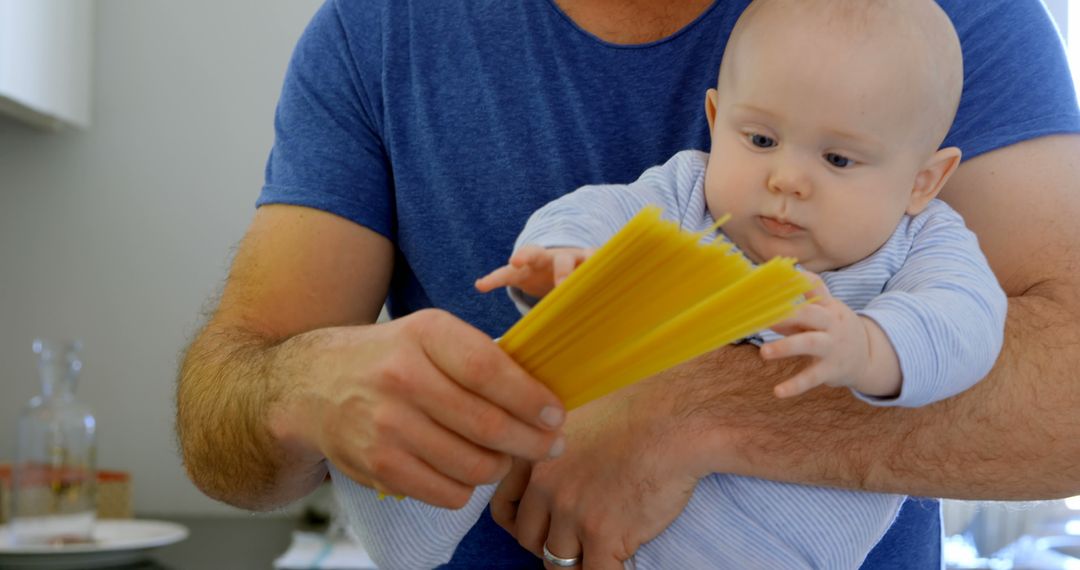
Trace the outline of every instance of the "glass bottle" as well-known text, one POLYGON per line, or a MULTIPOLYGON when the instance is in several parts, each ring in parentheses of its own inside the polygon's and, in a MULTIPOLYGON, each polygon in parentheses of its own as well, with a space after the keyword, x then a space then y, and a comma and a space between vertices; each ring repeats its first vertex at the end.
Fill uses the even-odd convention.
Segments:
POLYGON ((18 425, 18 441, 13 477, 13 493, 11 533, 17 545, 67 544, 91 541, 96 514, 96 421, 88 407, 75 398, 75 387, 82 364, 79 355, 81 342, 53 342, 39 339, 34 341, 33 348, 38 357, 41 394, 33 398, 20 414, 18 425))

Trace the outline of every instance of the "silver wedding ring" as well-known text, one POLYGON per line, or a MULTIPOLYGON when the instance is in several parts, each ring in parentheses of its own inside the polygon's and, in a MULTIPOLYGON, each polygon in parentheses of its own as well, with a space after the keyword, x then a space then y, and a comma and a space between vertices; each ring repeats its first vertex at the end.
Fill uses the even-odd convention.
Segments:
POLYGON ((546 542, 543 546, 543 556, 545 560, 555 566, 560 567, 568 568, 576 566, 581 563, 581 556, 578 556, 570 558, 564 558, 554 555, 548 548, 546 542))

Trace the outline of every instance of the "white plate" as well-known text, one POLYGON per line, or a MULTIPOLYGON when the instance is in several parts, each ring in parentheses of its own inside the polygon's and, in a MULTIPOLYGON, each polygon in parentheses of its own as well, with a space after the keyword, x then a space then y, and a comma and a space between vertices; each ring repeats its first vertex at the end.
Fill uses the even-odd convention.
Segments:
POLYGON ((95 542, 91 544, 78 544, 59 546, 16 546, 12 544, 9 527, 0 525, 0 568, 48 568, 52 569, 71 568, 96 568, 128 564, 144 559, 151 549, 175 543, 188 537, 188 529, 182 525, 170 522, 149 520, 98 520, 95 525, 93 534, 95 542))

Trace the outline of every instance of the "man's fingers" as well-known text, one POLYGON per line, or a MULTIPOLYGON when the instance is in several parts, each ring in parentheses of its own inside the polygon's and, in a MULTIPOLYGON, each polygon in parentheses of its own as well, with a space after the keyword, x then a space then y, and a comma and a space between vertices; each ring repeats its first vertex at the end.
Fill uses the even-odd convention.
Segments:
MULTIPOLYGON (((587 541, 584 545, 584 550, 582 556, 582 563, 586 565, 589 570, 597 569, 602 570, 622 570, 624 567, 624 561, 619 558, 621 554, 614 549, 616 547, 610 543, 597 541, 587 541)), ((633 552, 628 554, 632 556, 633 552)))
POLYGON ((496 490, 490 502, 490 506, 493 518, 496 522, 511 534, 515 534, 518 506, 528 485, 532 468, 531 463, 518 459, 514 459, 510 472, 502 480, 496 490))
POLYGON ((418 405, 436 422, 479 446, 510 455, 537 461, 548 458, 553 452, 557 452, 556 443, 562 436, 556 431, 536 427, 512 415, 502 408, 448 380, 437 384, 428 393, 416 395, 418 405))
MULTIPOLYGON (((480 445, 517 456, 538 460, 546 457, 554 438, 551 432, 561 426, 565 416, 564 408, 554 393, 526 373, 485 334, 445 313, 436 313, 430 318, 439 322, 424 323, 432 334, 421 334, 421 345, 432 364, 452 382, 465 390, 436 389, 436 400, 425 407, 429 414, 446 427, 463 435, 480 445)), ((420 399, 431 390, 419 390, 413 397, 420 399)), ((436 387, 444 383, 432 382, 436 387)))
POLYGON ((390 491, 395 495, 403 495, 436 506, 452 509, 462 508, 471 497, 474 487, 462 484, 444 475, 414 456, 402 454, 397 464, 386 469, 389 476, 385 479, 392 482, 390 491))
MULTIPOLYGON (((579 539, 576 526, 572 524, 573 518, 573 513, 561 513, 556 512, 551 514, 551 521, 544 544, 550 554, 559 558, 568 559, 582 557, 583 547, 579 539)), ((562 567, 545 562, 545 568, 556 570, 562 567)), ((579 564, 573 568, 579 568, 583 566, 579 564)), ((594 567, 590 561, 590 568, 594 567)))
POLYGON ((401 435, 413 453, 423 461, 439 472, 467 486, 475 486, 494 483, 503 478, 511 467, 511 457, 476 445, 440 425, 415 408, 402 407, 400 423, 401 435))
POLYGON ((365 457, 367 465, 347 454, 334 458, 335 466, 350 478, 362 483, 367 482, 375 489, 389 496, 401 495, 422 501, 435 506, 452 509, 461 508, 467 503, 473 492, 473 486, 464 485, 444 475, 416 457, 398 448, 385 448, 373 457, 365 457))
POLYGON ((542 557, 542 547, 547 535, 550 524, 550 514, 547 505, 536 491, 527 488, 519 504, 513 535, 521 546, 538 557, 542 557))

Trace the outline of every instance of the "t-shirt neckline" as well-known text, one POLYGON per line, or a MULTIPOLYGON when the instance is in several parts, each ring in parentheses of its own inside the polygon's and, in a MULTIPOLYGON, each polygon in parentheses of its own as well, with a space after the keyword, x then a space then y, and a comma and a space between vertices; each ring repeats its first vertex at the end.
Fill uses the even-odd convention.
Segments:
POLYGON ((553 0, 544 0, 554 13, 578 33, 593 42, 603 47, 614 49, 646 49, 658 46, 675 40, 684 35, 694 28, 721 4, 724 0, 716 0, 691 21, 678 30, 667 36, 650 42, 631 44, 621 44, 608 41, 601 38, 582 27, 575 21, 553 0))

